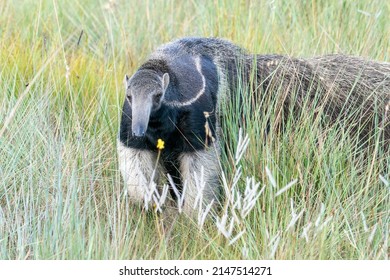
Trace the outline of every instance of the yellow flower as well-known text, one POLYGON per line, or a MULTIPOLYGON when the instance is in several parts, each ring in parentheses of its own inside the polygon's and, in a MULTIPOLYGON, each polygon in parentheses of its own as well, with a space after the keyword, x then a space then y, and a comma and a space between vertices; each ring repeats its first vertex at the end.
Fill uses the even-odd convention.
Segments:
POLYGON ((162 139, 158 139, 157 144, 157 148, 160 150, 164 149, 164 145, 165 143, 162 139))

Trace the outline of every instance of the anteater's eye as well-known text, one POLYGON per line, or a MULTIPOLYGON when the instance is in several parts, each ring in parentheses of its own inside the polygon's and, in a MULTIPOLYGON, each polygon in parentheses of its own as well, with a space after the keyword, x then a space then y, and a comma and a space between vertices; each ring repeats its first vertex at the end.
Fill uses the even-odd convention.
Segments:
POLYGON ((126 98, 131 104, 132 101, 132 97, 129 93, 127 96, 126 94, 126 98))
POLYGON ((162 93, 156 93, 154 96, 154 102, 159 103, 161 99, 162 95, 162 93))

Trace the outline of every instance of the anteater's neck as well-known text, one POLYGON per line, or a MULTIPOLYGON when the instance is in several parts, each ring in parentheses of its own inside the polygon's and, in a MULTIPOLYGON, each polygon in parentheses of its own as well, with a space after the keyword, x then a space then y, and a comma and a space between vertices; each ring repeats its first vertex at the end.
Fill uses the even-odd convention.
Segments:
POLYGON ((160 108, 156 111, 151 113, 147 131, 146 136, 152 143, 156 143, 159 138, 165 141, 170 138, 171 135, 175 130, 177 126, 178 112, 169 108, 167 105, 162 104, 160 108))
POLYGON ((148 70, 153 71, 162 76, 165 73, 170 73, 169 68, 166 61, 162 59, 149 59, 138 69, 141 70, 148 70))

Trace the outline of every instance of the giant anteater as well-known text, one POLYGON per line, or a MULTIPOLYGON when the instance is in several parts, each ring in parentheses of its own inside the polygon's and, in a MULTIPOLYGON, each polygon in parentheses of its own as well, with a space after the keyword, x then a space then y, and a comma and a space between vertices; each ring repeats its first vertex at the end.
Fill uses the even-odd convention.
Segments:
POLYGON ((278 89, 281 109, 294 103, 294 108, 298 108, 309 99, 325 116, 334 121, 343 121, 355 126, 362 139, 372 132, 375 122, 382 124, 382 139, 389 144, 390 128, 388 115, 390 96, 390 64, 375 62, 356 57, 341 55, 330 55, 306 59, 300 59, 277 55, 254 55, 226 40, 215 38, 184 38, 160 46, 135 73, 131 78, 125 77, 126 92, 118 141, 119 167, 132 200, 142 202, 157 160, 158 150, 156 146, 158 139, 165 140, 165 148, 161 152, 161 156, 155 181, 161 181, 159 175, 169 173, 180 192, 185 182, 186 190, 183 210, 191 215, 197 191, 195 172, 199 175, 203 166, 206 185, 203 191, 203 202, 208 203, 213 199, 218 200, 221 191, 219 184, 219 122, 224 119, 219 118, 221 103, 237 100, 234 96, 239 85, 254 85, 254 107, 263 94, 272 94, 272 89, 278 89), (359 119, 348 119, 352 111, 358 112, 359 119))

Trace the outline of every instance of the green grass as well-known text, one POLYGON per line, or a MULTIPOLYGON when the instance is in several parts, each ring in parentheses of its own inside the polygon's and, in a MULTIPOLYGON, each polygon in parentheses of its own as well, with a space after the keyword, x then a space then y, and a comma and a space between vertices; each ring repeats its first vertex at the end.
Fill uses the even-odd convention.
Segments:
MULTIPOLYGON (((245 230, 244 235, 232 245, 216 229, 215 223, 209 220, 200 232, 194 223, 184 218, 179 219, 170 232, 165 232, 154 213, 144 213, 129 203, 118 169, 116 154, 116 139, 124 94, 122 80, 125 73, 132 74, 152 50, 161 44, 182 36, 217 36, 226 38, 256 53, 277 53, 306 57, 330 53, 346 53, 383 61, 389 61, 390 27, 389 4, 384 1, 242 1, 223 0, 207 1, 34 1, 0 1, 0 259, 297 259, 388 259, 390 220, 389 155, 379 149, 366 152, 357 152, 355 141, 347 136, 343 127, 323 131, 313 112, 308 111, 298 120, 289 119, 282 134, 272 132, 265 138, 266 119, 275 117, 271 100, 246 121, 245 130, 251 141, 241 164, 244 172, 238 186, 244 189, 246 176, 254 176, 265 188, 253 210, 234 232, 245 230), (276 197, 276 192, 294 179, 299 180, 290 189, 276 197), (288 228, 292 217, 291 202, 296 215, 303 211, 297 222, 288 228), (276 182, 274 188, 265 168, 270 170, 276 182)), ((234 107, 228 104, 225 109, 224 139, 233 150, 236 146, 239 126, 234 107)), ((231 155, 223 154, 221 162, 227 175, 236 171, 231 155)))

